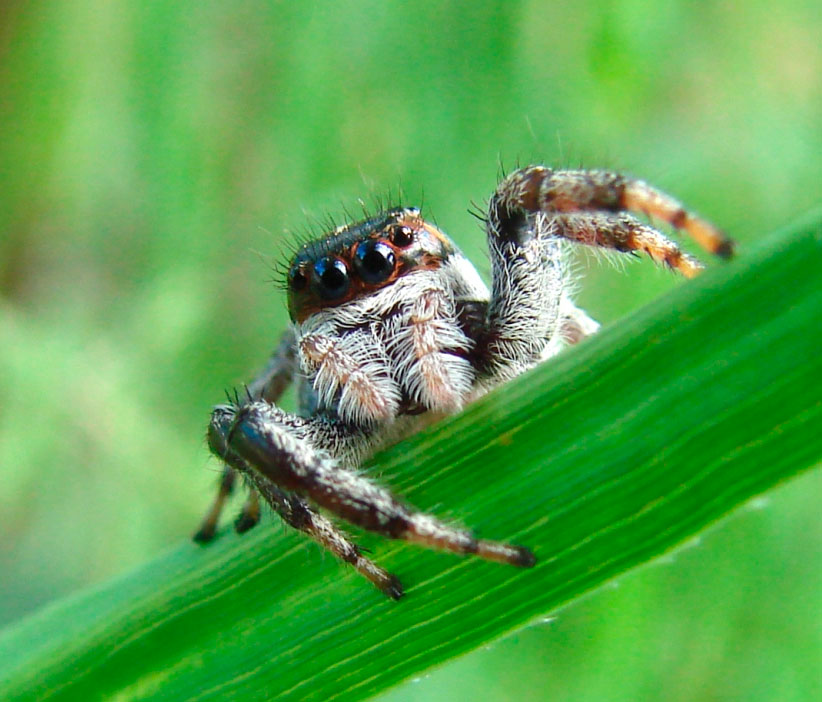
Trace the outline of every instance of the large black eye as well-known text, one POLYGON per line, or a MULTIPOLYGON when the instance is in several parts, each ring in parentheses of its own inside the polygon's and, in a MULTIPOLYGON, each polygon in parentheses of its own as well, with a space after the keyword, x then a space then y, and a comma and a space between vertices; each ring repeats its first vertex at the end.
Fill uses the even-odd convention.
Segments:
POLYGON ((395 255, 393 249, 383 241, 368 240, 359 244, 356 249, 354 259, 356 269, 363 281, 369 284, 375 284, 383 282, 393 273, 395 265, 395 255))
POLYGON ((324 257, 315 263, 313 270, 314 284, 318 293, 322 298, 330 300, 341 298, 347 293, 350 285, 348 271, 342 260, 332 257, 324 257))

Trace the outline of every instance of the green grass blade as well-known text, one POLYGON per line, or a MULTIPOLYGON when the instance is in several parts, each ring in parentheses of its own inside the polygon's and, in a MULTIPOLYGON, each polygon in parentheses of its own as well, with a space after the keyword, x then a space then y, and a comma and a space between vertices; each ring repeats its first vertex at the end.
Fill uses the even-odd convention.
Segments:
POLYGON ((468 525, 485 537, 510 540, 532 547, 540 559, 536 568, 526 571, 435 553, 362 535, 377 560, 404 579, 409 595, 399 603, 388 601, 344 566, 322 556, 299 535, 265 527, 242 538, 227 535, 207 550, 186 543, 128 575, 55 604, 0 634, 0 699, 119 699, 360 699, 532 621, 612 577, 673 547, 743 502, 819 461, 822 456, 822 285, 822 227, 818 213, 732 263, 709 272, 563 356, 483 399, 464 414, 385 452, 374 469, 412 503, 468 525))

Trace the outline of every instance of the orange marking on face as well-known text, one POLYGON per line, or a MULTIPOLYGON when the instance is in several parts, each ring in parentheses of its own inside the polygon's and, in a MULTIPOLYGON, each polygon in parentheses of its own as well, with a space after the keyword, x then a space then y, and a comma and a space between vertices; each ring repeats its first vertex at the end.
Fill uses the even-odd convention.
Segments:
POLYGON ((431 237, 438 242, 443 249, 449 253, 454 252, 454 245, 450 238, 433 225, 421 219, 422 229, 431 237))

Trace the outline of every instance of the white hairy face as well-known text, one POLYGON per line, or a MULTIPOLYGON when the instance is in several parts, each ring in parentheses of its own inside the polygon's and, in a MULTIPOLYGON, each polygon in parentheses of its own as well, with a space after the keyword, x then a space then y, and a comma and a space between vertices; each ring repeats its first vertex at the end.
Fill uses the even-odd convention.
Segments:
POLYGON ((460 409, 474 382, 474 370, 468 358, 474 344, 457 318, 458 304, 465 300, 488 302, 489 292, 474 268, 443 233, 420 218, 416 210, 395 210, 355 229, 342 228, 327 239, 305 247, 298 253, 290 272, 290 309, 294 318, 301 369, 313 387, 319 409, 356 425, 388 422, 400 414, 412 414, 429 410, 452 412, 460 409))

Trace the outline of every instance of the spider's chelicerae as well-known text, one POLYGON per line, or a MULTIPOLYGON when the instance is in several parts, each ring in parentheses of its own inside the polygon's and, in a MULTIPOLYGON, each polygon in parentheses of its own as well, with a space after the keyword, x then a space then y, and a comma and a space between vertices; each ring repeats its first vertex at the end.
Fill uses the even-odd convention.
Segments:
POLYGON ((208 432, 209 448, 226 464, 218 495, 194 539, 204 542, 213 538, 221 510, 239 472, 251 491, 236 523, 236 531, 243 532, 259 522, 259 495, 287 522, 351 565, 392 599, 403 595, 401 581, 368 559, 320 509, 361 527, 390 537, 521 567, 533 566, 536 557, 527 548, 478 539, 410 506, 357 471, 358 465, 379 447, 406 434, 438 415, 457 412, 474 398, 556 354, 564 343, 575 343, 597 330, 598 325, 571 301, 563 253, 567 241, 628 253, 642 251, 690 278, 703 267, 662 234, 628 212, 651 215, 689 233, 704 249, 729 258, 733 244, 717 228, 684 209, 677 201, 642 181, 607 171, 554 171, 541 165, 519 169, 503 179, 490 199, 485 223, 493 274, 490 293, 472 265, 441 230, 423 219, 415 208, 398 207, 336 230, 299 248, 287 274, 288 304, 292 322, 263 372, 248 386, 247 401, 220 405, 213 410, 208 432), (275 404, 292 380, 299 386, 300 414, 286 413, 275 404))

